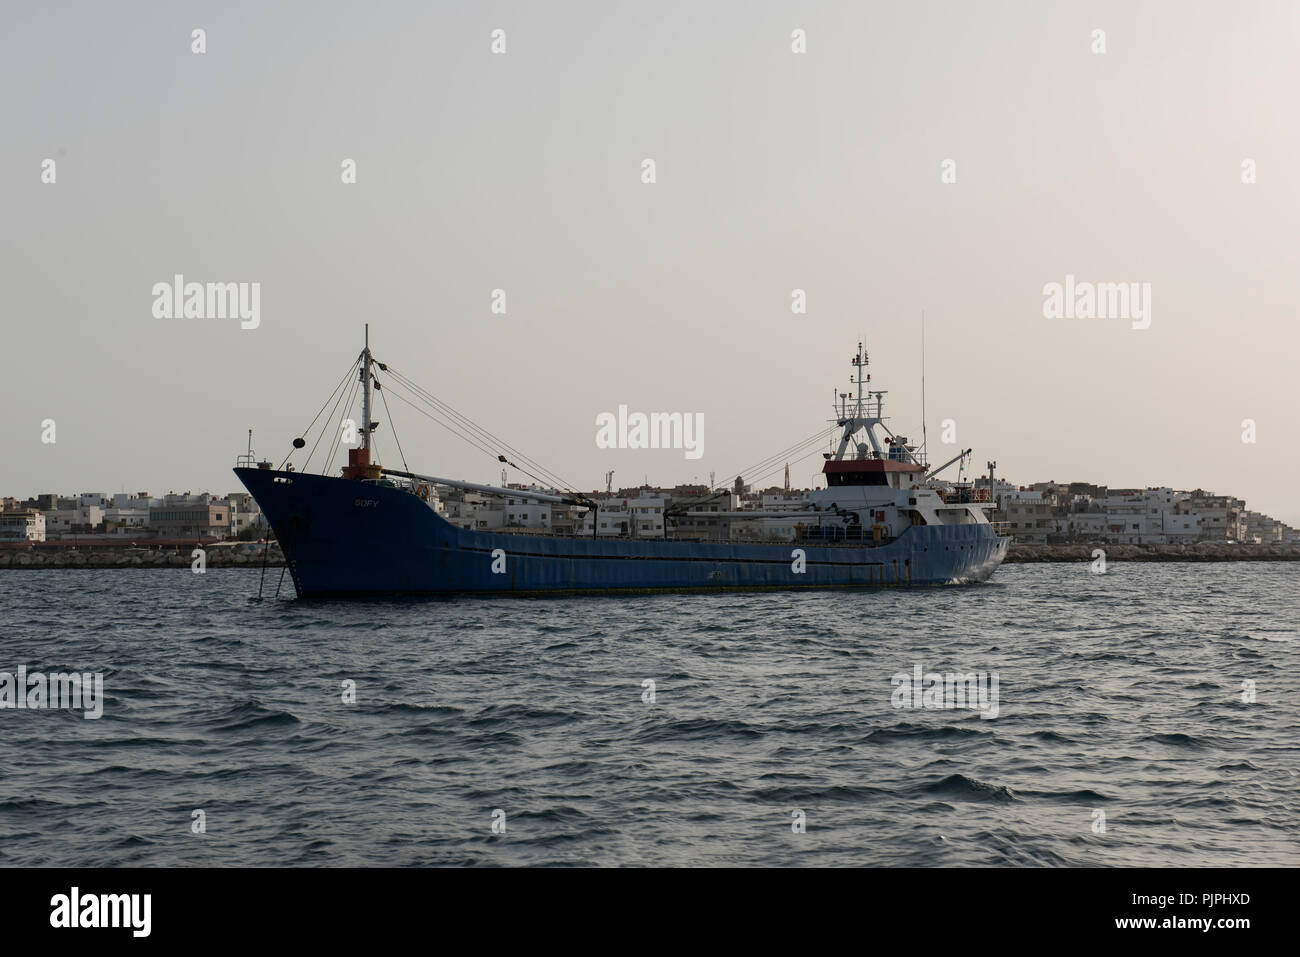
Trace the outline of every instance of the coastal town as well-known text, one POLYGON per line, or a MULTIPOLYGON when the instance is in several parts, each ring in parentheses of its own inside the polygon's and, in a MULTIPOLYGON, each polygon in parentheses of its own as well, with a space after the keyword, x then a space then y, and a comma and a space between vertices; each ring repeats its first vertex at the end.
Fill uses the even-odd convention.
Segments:
MULTIPOLYGON (((808 490, 783 485, 754 490, 738 478, 732 488, 719 491, 700 484, 614 488, 611 474, 606 490, 587 493, 599 510, 437 486, 423 490, 429 504, 451 523, 468 529, 629 538, 687 538, 711 540, 795 540, 808 507, 808 490)), ((1040 482, 1024 486, 984 476, 947 493, 968 495, 972 501, 995 502, 990 518, 1019 545, 1059 545, 1300 544, 1300 531, 1248 507, 1242 499, 1198 489, 1185 491, 1168 488, 1110 488, 1082 482, 1040 482)), ((4 497, 0 520, 0 546, 143 547, 200 543, 256 543, 272 537, 255 500, 247 493, 169 493, 159 496, 142 491, 113 493, 91 492, 67 496, 46 492, 27 499, 4 497)), ((535 485, 505 485, 501 487, 521 491, 560 492, 535 485)))

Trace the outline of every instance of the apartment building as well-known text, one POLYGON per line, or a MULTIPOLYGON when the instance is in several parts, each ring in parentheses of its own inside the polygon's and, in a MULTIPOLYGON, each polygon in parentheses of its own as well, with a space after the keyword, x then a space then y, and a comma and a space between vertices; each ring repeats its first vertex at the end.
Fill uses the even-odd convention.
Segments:
POLYGON ((161 507, 149 508, 149 525, 158 536, 170 538, 214 538, 223 539, 229 536, 231 522, 229 501, 206 494, 192 495, 188 494, 182 495, 170 494, 164 497, 161 507))

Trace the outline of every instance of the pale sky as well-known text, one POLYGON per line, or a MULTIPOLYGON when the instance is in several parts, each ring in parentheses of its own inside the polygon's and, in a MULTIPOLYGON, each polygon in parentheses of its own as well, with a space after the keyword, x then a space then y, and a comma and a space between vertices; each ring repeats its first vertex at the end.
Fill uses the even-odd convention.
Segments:
MULTIPOLYGON (((937 442, 942 419, 954 419, 959 444, 1018 484, 1047 480, 1210 489, 1297 525, 1300 256, 1300 6, 1296 3, 763 3, 757 2, 5 3, 0 9, 0 267, 5 295, 1 494, 239 489, 230 470, 251 426, 258 454, 280 462, 359 350, 367 320, 375 354, 577 486, 667 484, 729 474, 816 432, 830 415, 831 390, 847 391, 850 354, 864 335, 895 431, 920 436, 920 313, 928 315, 928 426, 933 461, 956 451, 937 442), (244 331, 236 320, 155 319, 151 288, 179 273, 194 282, 261 282, 260 327, 244 331), (1151 327, 1137 331, 1124 319, 1044 319, 1043 287, 1070 274, 1081 281, 1151 283, 1151 327), (596 415, 629 410, 704 413, 705 451, 597 449, 596 415), (791 314, 791 290, 806 290, 807 314, 791 314), (506 315, 490 312, 492 290, 506 290, 506 315), (357 184, 340 182, 345 158, 357 161, 357 184), (206 30, 207 53, 191 53, 193 29, 206 30), (506 54, 491 53, 492 30, 505 30, 506 54), (791 52, 794 29, 806 30, 807 53, 791 52), (41 442, 43 419, 56 420, 56 443, 41 442), (56 160, 56 183, 41 182, 43 160, 56 160), (1243 419, 1256 421, 1257 442, 1242 443, 1243 419), (656 161, 656 183, 641 182, 645 158, 656 161), (956 183, 941 182, 943 161, 955 161, 956 183), (1243 161, 1253 160, 1258 181, 1243 184, 1243 161)), ((397 433, 414 470, 495 484, 500 466, 396 402, 397 433)), ((795 485, 811 485, 818 456, 791 464, 795 485)), ((378 448, 394 449, 386 420, 378 448)))

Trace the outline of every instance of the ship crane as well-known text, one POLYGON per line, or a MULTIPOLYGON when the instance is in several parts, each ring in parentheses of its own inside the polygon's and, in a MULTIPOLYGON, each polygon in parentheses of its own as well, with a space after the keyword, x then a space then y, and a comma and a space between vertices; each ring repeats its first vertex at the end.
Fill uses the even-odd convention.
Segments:
POLYGON ((936 475, 958 461, 963 460, 971 454, 974 449, 966 449, 943 464, 929 471, 923 478, 927 480, 931 479, 936 475))
POLYGON ((487 485, 387 468, 383 468, 381 473, 426 483, 488 494, 497 495, 557 504, 566 504, 595 510, 599 505, 584 495, 556 495, 524 489, 514 489, 487 485))

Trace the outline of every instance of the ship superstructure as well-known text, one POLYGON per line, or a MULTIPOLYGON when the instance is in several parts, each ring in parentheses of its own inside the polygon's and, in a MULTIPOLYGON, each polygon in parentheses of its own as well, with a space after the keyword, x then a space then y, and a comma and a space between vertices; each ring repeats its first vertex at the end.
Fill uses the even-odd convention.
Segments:
POLYGON ((894 435, 887 426, 882 409, 885 390, 870 390, 869 357, 861 342, 853 359, 855 391, 840 395, 838 425, 843 428, 837 450, 827 456, 823 471, 828 487, 811 492, 810 501, 820 509, 849 513, 848 525, 857 524, 873 543, 895 539, 914 526, 989 525, 984 509, 993 505, 989 502, 951 501, 935 484, 937 474, 969 454, 969 449, 935 469, 927 468, 905 437, 894 435))

